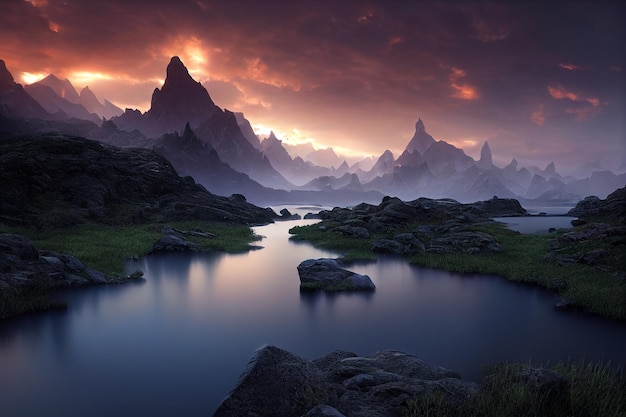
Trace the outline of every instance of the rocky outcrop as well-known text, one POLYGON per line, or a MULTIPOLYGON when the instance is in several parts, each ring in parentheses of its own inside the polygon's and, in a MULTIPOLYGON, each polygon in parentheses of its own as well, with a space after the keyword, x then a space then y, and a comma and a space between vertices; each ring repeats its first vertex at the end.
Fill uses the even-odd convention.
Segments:
POLYGON ((278 417, 285 416, 349 416, 354 417, 397 416, 408 400, 436 394, 444 396, 450 401, 463 401, 475 393, 478 387, 473 383, 462 381, 458 373, 427 363, 412 355, 392 350, 379 351, 367 357, 360 357, 351 352, 337 351, 313 361, 306 360, 273 346, 266 346, 256 353, 237 385, 217 409, 213 417, 266 416, 278 417))
POLYGON ((610 194, 603 200, 593 196, 589 196, 577 203, 575 207, 568 212, 568 215, 579 217, 586 220, 598 220, 620 224, 626 224, 626 187, 622 187, 610 194))
POLYGON ((274 346, 265 346, 257 351, 235 387, 214 413, 214 417, 280 417, 284 416, 325 417, 393 417, 405 415, 432 415, 420 413, 432 412, 436 415, 479 415, 481 406, 481 395, 496 396, 495 401, 501 401, 500 394, 510 388, 505 384, 512 384, 522 393, 519 406, 528 411, 528 415, 563 417, 571 415, 571 385, 568 379, 552 370, 521 365, 489 366, 480 384, 463 381, 458 373, 426 362, 413 355, 395 350, 383 350, 364 357, 345 351, 334 351, 321 358, 310 361, 274 346), (531 401, 521 399, 526 394, 531 401))
POLYGON ((375 286, 368 276, 355 273, 342 268, 339 262, 335 259, 327 259, 323 258, 306 260, 300 263, 297 268, 301 283, 300 288, 304 290, 315 290, 319 289, 327 291, 371 291, 375 290, 375 286))
POLYGON ((197 185, 191 177, 180 177, 168 161, 154 152, 146 149, 122 149, 81 138, 47 134, 38 136, 33 135, 0 140, 0 181, 3 185, 3 194, 0 200, 0 222, 23 226, 49 227, 66 226, 87 222, 114 223, 135 223, 197 219, 252 224, 269 223, 277 215, 270 209, 262 209, 241 199, 221 197, 209 193, 204 187, 197 185))
POLYGON ((126 277, 111 277, 84 265, 73 256, 50 251, 39 251, 28 238, 19 235, 0 233, 0 318, 9 317, 29 311, 50 307, 48 302, 40 300, 35 304, 32 303, 32 294, 41 295, 52 289, 104 284, 115 284, 132 280, 143 279, 140 270, 126 277), (28 298, 28 302, 23 301, 28 298))
POLYGON ((172 234, 168 234, 157 241, 154 245, 150 253, 175 252, 196 252, 200 251, 200 246, 194 243, 190 242, 183 238, 172 234))
MULTIPOLYGON (((347 226, 355 227, 364 227, 370 232, 383 232, 395 229, 400 225, 416 223, 436 223, 446 220, 454 220, 461 223, 465 223, 486 221, 494 217, 524 216, 529 215, 517 200, 495 198, 485 201, 481 201, 469 204, 462 204, 452 199, 433 199, 421 198, 407 203, 395 197, 385 197, 379 205, 374 205, 363 203, 358 205, 351 209, 336 207, 331 210, 324 210, 319 213, 321 219, 341 223, 336 228, 347 226)), ((342 229, 337 230, 343 233, 342 229)))

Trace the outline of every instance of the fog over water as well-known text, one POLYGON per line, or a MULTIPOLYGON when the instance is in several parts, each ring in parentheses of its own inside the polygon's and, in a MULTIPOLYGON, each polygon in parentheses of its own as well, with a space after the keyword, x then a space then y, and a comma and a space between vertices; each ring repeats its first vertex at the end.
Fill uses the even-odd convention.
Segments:
POLYGON ((482 364, 509 361, 531 362, 537 365, 565 360, 622 360, 626 345, 626 325, 586 314, 554 310, 555 295, 537 288, 514 284, 493 276, 456 274, 411 266, 401 259, 382 257, 377 262, 352 265, 349 269, 369 275, 377 287, 373 294, 346 294, 300 293, 296 266, 305 259, 338 256, 289 239, 288 229, 299 224, 310 224, 315 220, 298 220, 254 228, 263 237, 260 249, 237 255, 207 254, 150 256, 128 264, 128 270, 142 269, 145 273, 145 283, 66 291, 56 296, 69 302, 68 311, 30 316, 0 323, 0 416, 108 416, 112 415, 209 416, 236 382, 255 350, 268 342, 311 360, 341 348, 364 356, 381 349, 395 349, 412 353, 427 361, 459 371, 468 381, 479 378, 482 364))

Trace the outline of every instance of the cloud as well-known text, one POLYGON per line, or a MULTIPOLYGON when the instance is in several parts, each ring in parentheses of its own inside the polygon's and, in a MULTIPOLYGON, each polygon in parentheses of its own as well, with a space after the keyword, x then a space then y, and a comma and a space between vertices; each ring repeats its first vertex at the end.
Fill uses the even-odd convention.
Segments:
POLYGON ((452 67, 450 75, 450 86, 453 90, 452 97, 464 100, 475 100, 479 98, 479 95, 475 87, 462 81, 466 78, 466 72, 461 69, 452 67))

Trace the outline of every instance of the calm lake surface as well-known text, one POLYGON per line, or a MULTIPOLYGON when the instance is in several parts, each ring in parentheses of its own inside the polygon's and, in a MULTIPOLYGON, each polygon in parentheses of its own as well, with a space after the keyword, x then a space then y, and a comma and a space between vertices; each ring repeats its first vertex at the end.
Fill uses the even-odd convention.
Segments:
POLYGON ((311 360, 341 348, 364 356, 381 349, 397 349, 417 355, 427 361, 459 371, 466 380, 478 379, 482 364, 504 361, 531 361, 536 365, 570 359, 624 362, 626 349, 626 324, 575 312, 554 310, 555 295, 532 287, 513 284, 495 276, 463 275, 414 267, 394 258, 381 258, 375 263, 355 265, 349 269, 369 275, 378 288, 374 294, 300 294, 296 266, 304 259, 337 256, 303 243, 289 242, 288 228, 313 221, 300 220, 255 228, 257 233, 266 236, 260 244, 265 248, 238 255, 211 254, 151 256, 128 264, 128 270, 143 269, 147 282, 63 292, 57 296, 68 301, 69 310, 0 322, 0 416, 104 416, 119 415, 174 416, 209 416, 235 384, 255 350, 268 342, 311 360))

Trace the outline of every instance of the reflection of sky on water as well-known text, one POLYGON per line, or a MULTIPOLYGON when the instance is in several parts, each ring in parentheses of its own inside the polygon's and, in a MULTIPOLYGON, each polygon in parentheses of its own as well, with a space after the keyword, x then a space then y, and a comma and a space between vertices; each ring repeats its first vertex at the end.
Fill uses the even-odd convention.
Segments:
POLYGON ((304 259, 337 256, 288 239, 288 229, 306 221, 278 223, 254 229, 266 238, 259 244, 265 248, 238 255, 206 254, 152 256, 129 263, 129 270, 143 269, 147 282, 125 285, 67 291, 58 296, 69 301, 69 310, 0 323, 0 415, 23 415, 104 416, 120 414, 208 416, 237 381, 255 349, 268 342, 312 360, 338 348, 366 355, 385 347, 410 352, 428 361, 459 371, 468 379, 477 378, 482 364, 504 360, 541 362, 571 359, 618 359, 626 349, 626 329, 624 325, 576 313, 554 313, 554 295, 537 289, 509 283, 497 277, 453 274, 414 267, 391 257, 382 257, 378 262, 354 264, 349 269, 369 275, 377 286, 375 293, 347 294, 300 293, 296 266, 304 259))

